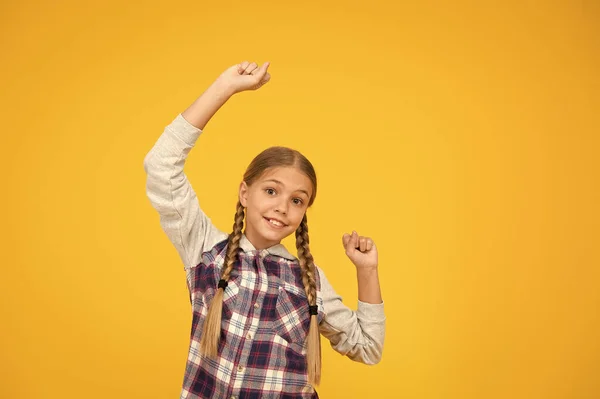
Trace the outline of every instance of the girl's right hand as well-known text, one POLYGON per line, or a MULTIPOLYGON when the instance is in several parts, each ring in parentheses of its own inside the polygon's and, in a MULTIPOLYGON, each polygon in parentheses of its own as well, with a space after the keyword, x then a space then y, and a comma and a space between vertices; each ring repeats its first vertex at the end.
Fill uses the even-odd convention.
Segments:
POLYGON ((270 79, 270 75, 267 71, 270 63, 266 62, 259 68, 257 63, 245 61, 241 63, 230 67, 222 73, 219 79, 235 93, 237 93, 248 90, 256 90, 266 84, 270 79))

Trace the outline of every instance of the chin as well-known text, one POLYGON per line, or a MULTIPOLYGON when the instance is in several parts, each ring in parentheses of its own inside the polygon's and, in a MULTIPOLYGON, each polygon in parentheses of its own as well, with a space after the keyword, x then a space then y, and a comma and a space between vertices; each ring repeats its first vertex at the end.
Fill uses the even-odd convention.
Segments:
POLYGON ((272 241, 278 241, 286 237, 287 236, 285 233, 269 232, 265 232, 263 235, 264 238, 269 240, 272 241))
POLYGON ((267 233, 263 234, 263 238, 269 241, 274 242, 279 242, 290 235, 290 233, 285 232, 287 233, 281 232, 283 233, 269 232, 265 232, 267 233))

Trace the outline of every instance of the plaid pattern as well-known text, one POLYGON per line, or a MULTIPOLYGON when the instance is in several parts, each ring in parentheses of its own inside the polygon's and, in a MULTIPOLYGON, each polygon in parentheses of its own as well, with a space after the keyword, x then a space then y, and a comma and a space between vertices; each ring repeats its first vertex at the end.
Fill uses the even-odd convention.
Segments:
MULTIPOLYGON (((267 249, 256 250, 243 234, 240 243, 240 259, 236 265, 225 294, 222 325, 223 331, 218 360, 201 359, 197 353, 207 305, 213 297, 222 266, 227 235, 216 227, 200 207, 196 194, 183 170, 187 157, 202 132, 179 114, 167 127, 144 159, 144 168, 147 174, 147 195, 152 205, 159 213, 161 226, 180 256, 187 274, 190 299, 193 305, 193 322, 188 359, 181 398, 237 397, 288 398, 317 397, 312 387, 307 384, 304 341, 309 323, 308 305, 301 280, 298 261, 281 243, 267 249)), ((322 269, 317 267, 317 295, 319 331, 330 343, 334 350, 355 361, 367 364, 377 364, 381 359, 385 335, 385 321, 384 304, 370 304, 359 301, 356 312, 344 304, 341 297, 332 287, 322 269)))
MULTIPOLYGON (((193 316, 190 346, 181 398, 318 398, 317 393, 307 380, 306 352, 305 339, 308 332, 310 318, 307 298, 305 294, 298 261, 292 261, 269 253, 265 250, 244 251, 240 249, 224 295, 221 334, 217 359, 202 358, 199 353, 199 344, 208 306, 214 295, 221 272, 226 249, 227 240, 223 240, 202 255, 202 261, 195 267, 189 268, 187 276, 193 311, 193 316)), ((317 298, 319 323, 324 318, 323 303, 320 291, 319 273, 316 273, 318 291, 317 298)))

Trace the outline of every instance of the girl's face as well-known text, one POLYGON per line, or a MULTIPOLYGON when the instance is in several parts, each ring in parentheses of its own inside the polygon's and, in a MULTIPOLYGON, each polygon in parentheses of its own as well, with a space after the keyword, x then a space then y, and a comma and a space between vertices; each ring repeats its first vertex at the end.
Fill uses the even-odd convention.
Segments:
POLYGON ((296 167, 276 167, 266 170, 250 187, 243 181, 240 185, 239 195, 242 206, 246 207, 246 227, 245 232, 246 236, 256 249, 264 249, 279 243, 282 239, 295 232, 302 220, 308 206, 309 201, 312 195, 312 184, 309 178, 296 167))

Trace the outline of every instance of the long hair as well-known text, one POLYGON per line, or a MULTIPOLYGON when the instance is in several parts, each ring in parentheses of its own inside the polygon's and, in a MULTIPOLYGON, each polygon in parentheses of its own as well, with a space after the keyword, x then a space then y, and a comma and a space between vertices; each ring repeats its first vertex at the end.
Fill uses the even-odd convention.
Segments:
MULTIPOLYGON (((221 277, 217 291, 209 306, 203 329, 200 345, 200 352, 205 356, 216 358, 219 344, 224 290, 233 268, 244 225, 245 209, 238 199, 232 232, 228 237, 227 251, 224 260, 221 277)), ((315 200, 317 189, 317 182, 315 170, 309 160, 298 151, 285 147, 276 146, 268 148, 256 156, 249 165, 243 177, 247 185, 251 185, 266 171, 271 168, 291 166, 296 167, 308 177, 313 187, 312 195, 308 203, 309 208, 315 200)), ((317 299, 317 290, 315 277, 316 269, 309 247, 309 241, 307 219, 305 214, 301 223, 295 232, 297 249, 303 284, 308 300, 309 306, 315 307, 317 299)), ((317 315, 311 314, 309 330, 307 337, 307 359, 308 379, 311 384, 316 385, 320 384, 321 365, 320 334, 319 336, 317 315)))

